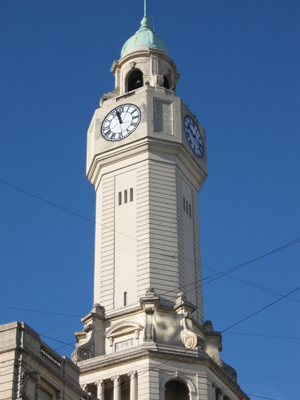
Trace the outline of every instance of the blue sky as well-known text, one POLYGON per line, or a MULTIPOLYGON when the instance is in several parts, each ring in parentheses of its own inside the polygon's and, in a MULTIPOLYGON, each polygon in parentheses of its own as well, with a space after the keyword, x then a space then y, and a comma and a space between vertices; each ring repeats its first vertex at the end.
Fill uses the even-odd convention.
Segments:
MULTIPOLYGON (((122 45, 139 27, 143 12, 143 0, 117 1, 92 0, 40 1, 1 0, 0 5, 0 80, 1 84, 0 111, 1 115, 0 178, 0 262, 2 274, 0 285, 0 324, 16 320, 26 322, 39 333, 48 331, 43 338, 54 350, 74 340, 73 331, 81 329, 80 318, 91 310, 93 299, 94 223, 95 199, 93 187, 85 177, 86 131, 102 94, 114 89, 114 80, 110 70, 113 61, 119 59, 122 45), (81 218, 6 185, 11 185, 85 217, 81 218)), ((177 93, 190 108, 207 131, 208 177, 199 195, 202 260, 204 278, 213 275, 211 269, 223 271, 272 251, 300 237, 299 188, 299 125, 300 87, 299 72, 300 2, 288 0, 210 0, 184 2, 176 0, 148 0, 148 16, 154 15, 156 33, 164 40, 181 76, 177 86, 177 93)), ((297 398, 300 390, 299 312, 300 290, 224 333, 222 359, 237 370, 239 384, 246 393, 279 400, 297 398)), ((295 244, 246 266, 228 276, 204 285, 205 319, 212 320, 215 330, 224 330, 300 286, 299 258, 300 244, 295 244)), ((73 344, 57 351, 70 357, 73 344)))

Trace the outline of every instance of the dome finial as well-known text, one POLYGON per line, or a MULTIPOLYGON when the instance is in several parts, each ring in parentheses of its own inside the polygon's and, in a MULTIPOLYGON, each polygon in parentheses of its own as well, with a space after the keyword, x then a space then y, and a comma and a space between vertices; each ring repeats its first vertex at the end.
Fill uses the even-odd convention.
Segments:
POLYGON ((161 50, 166 56, 170 56, 169 55, 167 48, 165 44, 155 33, 150 27, 150 22, 147 17, 147 0, 144 0, 144 15, 142 20, 141 25, 137 32, 130 38, 126 41, 122 48, 121 53, 121 58, 130 51, 133 51, 133 49, 144 46, 152 49, 156 49, 161 50))
POLYGON ((140 29, 150 29, 150 23, 147 17, 147 0, 144 0, 144 16, 141 22, 141 26, 140 29))

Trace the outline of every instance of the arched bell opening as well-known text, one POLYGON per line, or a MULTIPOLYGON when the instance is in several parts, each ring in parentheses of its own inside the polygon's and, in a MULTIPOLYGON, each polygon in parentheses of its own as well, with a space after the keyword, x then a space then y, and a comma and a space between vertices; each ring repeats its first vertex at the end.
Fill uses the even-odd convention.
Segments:
POLYGON ((170 86, 169 81, 166 75, 164 75, 163 84, 163 85, 166 89, 170 89, 170 86))
POLYGON ((166 383, 165 388, 165 400, 188 400, 190 399, 188 387, 181 381, 177 380, 171 380, 166 383))
POLYGON ((125 91, 129 92, 133 90, 137 89, 143 86, 143 75, 141 71, 137 69, 129 73, 127 80, 127 86, 126 84, 127 90, 125 91))

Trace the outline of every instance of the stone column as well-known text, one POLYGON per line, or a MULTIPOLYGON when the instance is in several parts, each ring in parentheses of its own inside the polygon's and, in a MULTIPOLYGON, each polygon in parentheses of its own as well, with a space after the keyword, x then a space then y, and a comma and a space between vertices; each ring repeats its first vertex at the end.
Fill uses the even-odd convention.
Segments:
POLYGON ((223 395, 222 391, 218 389, 216 395, 217 400, 223 400, 223 395))
POLYGON ((97 398, 100 400, 104 400, 105 385, 105 381, 104 380, 100 380, 96 382, 95 383, 97 387, 97 398))
POLYGON ((130 400, 137 400, 137 371, 133 371, 129 373, 128 372, 128 376, 130 377, 130 400))
POLYGON ((112 379, 114 385, 113 396, 113 400, 121 400, 121 389, 122 379, 120 375, 117 375, 111 378, 111 381, 112 379))

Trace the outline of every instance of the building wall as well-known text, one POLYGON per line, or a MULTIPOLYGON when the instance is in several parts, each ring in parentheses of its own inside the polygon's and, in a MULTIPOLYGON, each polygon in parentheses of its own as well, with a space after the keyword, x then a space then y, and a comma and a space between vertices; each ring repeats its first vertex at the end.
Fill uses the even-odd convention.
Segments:
POLYGON ((35 400, 43 395, 54 400, 64 398, 64 400, 72 400, 89 397, 80 387, 79 382, 79 377, 80 371, 78 367, 65 357, 62 357, 41 341, 37 333, 24 323, 14 322, 0 326, 0 399, 3 400, 24 398, 22 399, 35 400))
POLYGON ((187 179, 175 161, 160 157, 148 158, 146 155, 125 160, 104 170, 96 194, 95 286, 94 302, 104 306, 107 314, 128 305, 137 304, 148 288, 152 286, 161 298, 161 305, 172 305, 179 291, 184 291, 190 301, 198 307, 198 318, 201 323, 203 319, 202 302, 198 211, 197 191, 187 179))

